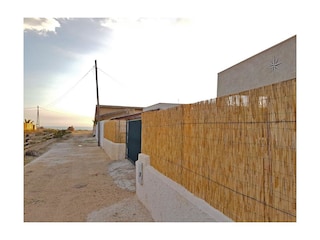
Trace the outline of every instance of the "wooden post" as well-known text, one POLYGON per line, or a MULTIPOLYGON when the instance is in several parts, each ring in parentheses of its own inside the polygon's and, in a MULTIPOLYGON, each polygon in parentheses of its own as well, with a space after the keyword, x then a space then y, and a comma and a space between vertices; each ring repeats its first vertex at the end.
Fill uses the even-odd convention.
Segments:
POLYGON ((39 106, 37 106, 37 117, 36 128, 39 129, 40 127, 40 123, 39 110, 39 106))
POLYGON ((100 110, 99 99, 98 82, 97 65, 97 60, 95 60, 95 68, 96 82, 96 86, 97 102, 97 121, 98 137, 98 146, 100 146, 100 133, 101 135, 100 130, 100 110))

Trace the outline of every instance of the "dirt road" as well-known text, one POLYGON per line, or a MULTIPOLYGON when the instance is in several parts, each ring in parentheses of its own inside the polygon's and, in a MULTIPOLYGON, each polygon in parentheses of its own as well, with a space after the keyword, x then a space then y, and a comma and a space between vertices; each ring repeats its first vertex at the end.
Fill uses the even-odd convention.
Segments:
POLYGON ((111 222, 144 222, 153 221, 149 213, 137 199, 135 193, 135 167, 127 160, 115 161, 111 161, 100 147, 98 147, 95 139, 88 133, 84 132, 80 133, 73 133, 70 138, 53 143, 46 153, 24 166, 24 222, 83 222, 88 221, 111 222))

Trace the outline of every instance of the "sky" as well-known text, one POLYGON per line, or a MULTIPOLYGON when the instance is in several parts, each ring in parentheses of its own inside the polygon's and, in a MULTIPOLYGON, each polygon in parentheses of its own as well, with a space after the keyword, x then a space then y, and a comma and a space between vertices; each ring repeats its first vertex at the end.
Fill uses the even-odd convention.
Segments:
POLYGON ((40 126, 91 126, 97 101, 94 63, 97 59, 98 75, 99 99, 100 105, 114 105, 146 107, 160 102, 175 103, 192 103, 216 97, 218 73, 268 48, 297 34, 294 14, 283 14, 282 9, 272 7, 273 15, 277 15, 277 23, 270 25, 270 12, 259 10, 264 7, 269 8, 269 3, 252 4, 250 10, 234 11, 243 4, 237 1, 231 10, 227 4, 212 4, 213 15, 184 15, 164 16, 160 15, 148 16, 105 16, 101 18, 78 17, 74 18, 23 18, 24 118, 37 122, 37 106, 39 106, 40 126), (278 23, 285 19, 285 27, 278 23), (229 20, 232 15, 237 21, 229 20), (255 12, 254 7, 259 8, 255 12))

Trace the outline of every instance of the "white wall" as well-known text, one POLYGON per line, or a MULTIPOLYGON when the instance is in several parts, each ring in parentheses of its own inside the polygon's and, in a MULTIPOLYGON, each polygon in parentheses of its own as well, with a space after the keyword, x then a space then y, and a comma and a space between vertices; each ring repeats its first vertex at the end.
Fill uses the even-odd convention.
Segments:
POLYGON ((115 143, 107 139, 103 138, 103 139, 101 142, 101 146, 106 153, 110 158, 112 160, 121 160, 125 159, 126 144, 124 143, 115 143))
POLYGON ((100 123, 99 121, 95 127, 95 137, 98 142, 98 135, 99 137, 98 130, 100 125, 100 144, 102 147, 102 143, 104 138, 104 122, 106 121, 100 121, 100 123), (98 125, 99 123, 99 127, 98 125))
POLYGON ((223 96, 265 86, 283 81, 290 80, 296 78, 296 37, 294 36, 258 54, 235 65, 219 73, 218 74, 218 82, 217 97, 223 96))
POLYGON ((144 154, 139 154, 139 158, 136 164, 136 193, 139 199, 149 211, 155 221, 164 222, 230 222, 232 220, 210 205, 202 199, 198 198, 183 187, 165 176, 159 172, 150 165, 150 159, 148 155, 144 154), (139 170, 142 169, 142 182, 139 178, 139 170))

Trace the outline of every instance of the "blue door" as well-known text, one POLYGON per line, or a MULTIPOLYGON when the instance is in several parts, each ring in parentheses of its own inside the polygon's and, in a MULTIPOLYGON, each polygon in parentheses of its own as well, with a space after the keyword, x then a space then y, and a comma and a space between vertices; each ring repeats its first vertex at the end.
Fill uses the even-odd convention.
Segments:
POLYGON ((138 154, 141 153, 141 119, 137 120, 131 120, 127 121, 127 140, 126 144, 127 148, 126 154, 127 152, 127 157, 134 165, 138 158, 138 154))

